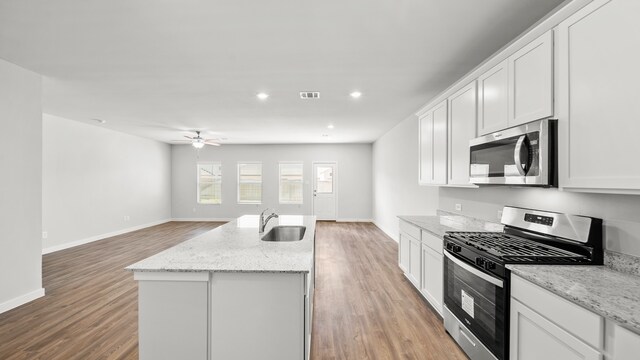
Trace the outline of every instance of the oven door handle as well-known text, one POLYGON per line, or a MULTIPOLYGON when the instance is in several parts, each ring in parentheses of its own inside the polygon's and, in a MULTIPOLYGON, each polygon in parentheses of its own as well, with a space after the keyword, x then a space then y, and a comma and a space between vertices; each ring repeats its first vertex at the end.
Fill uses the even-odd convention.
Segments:
POLYGON ((447 251, 445 249, 444 253, 446 257, 465 270, 500 288, 503 288, 504 284, 502 280, 494 277, 485 273, 470 265, 469 265, 461 260, 456 258, 447 251))

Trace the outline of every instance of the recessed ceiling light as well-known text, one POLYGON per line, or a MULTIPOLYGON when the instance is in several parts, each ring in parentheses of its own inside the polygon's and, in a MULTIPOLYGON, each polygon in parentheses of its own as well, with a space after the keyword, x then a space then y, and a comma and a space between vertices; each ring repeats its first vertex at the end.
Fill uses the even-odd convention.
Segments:
POLYGON ((353 98, 360 98, 362 95, 362 93, 358 91, 353 91, 355 92, 351 92, 350 95, 353 98))
POLYGON ((260 100, 264 100, 268 98, 270 96, 266 93, 262 92, 256 95, 260 100))
POLYGON ((100 124, 105 124, 106 122, 106 120, 94 118, 94 119, 91 120, 95 121, 100 124))
POLYGON ((334 125, 332 124, 330 124, 326 127, 329 129, 334 129, 334 125))

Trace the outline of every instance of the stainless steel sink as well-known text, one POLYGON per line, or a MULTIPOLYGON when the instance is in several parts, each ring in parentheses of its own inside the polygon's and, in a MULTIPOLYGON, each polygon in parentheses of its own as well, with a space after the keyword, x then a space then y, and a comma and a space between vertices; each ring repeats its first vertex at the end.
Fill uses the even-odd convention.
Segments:
POLYGON ((299 241, 303 239, 306 230, 306 226, 275 226, 261 238, 264 241, 299 241))

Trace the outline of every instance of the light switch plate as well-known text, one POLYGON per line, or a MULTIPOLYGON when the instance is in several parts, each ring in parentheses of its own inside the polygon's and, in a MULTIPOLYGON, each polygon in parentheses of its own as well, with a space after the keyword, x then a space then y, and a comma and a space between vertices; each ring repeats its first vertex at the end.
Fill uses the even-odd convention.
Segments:
POLYGON ((459 204, 455 204, 455 210, 458 211, 462 211, 462 205, 458 203, 459 204))

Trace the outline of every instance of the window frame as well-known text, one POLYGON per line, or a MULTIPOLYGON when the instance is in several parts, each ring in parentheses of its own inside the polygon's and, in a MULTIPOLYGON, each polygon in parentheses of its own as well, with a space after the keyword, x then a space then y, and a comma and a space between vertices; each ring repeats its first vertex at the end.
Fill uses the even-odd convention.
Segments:
POLYGON ((237 170, 236 173, 237 177, 236 180, 237 204, 241 204, 246 205, 244 204, 252 205, 250 204, 258 205, 262 204, 263 200, 263 186, 264 182, 263 173, 263 165, 262 161, 238 161, 236 166, 237 170), (250 165, 254 164, 260 164, 260 201, 249 201, 240 199, 240 187, 241 183, 240 176, 240 171, 241 165, 250 165))
POLYGON ((280 161, 278 164, 278 196, 279 204, 296 205, 300 205, 304 204, 304 193, 305 195, 304 186, 304 161, 280 161), (302 187, 301 190, 301 201, 283 201, 282 198, 281 188, 282 182, 282 165, 300 165, 302 169, 301 178, 300 182, 302 187))
POLYGON ((199 205, 220 205, 223 203, 222 182, 222 161, 200 161, 196 163, 196 203, 199 205), (200 167, 203 165, 214 165, 212 166, 218 165, 220 169, 220 181, 219 179, 220 187, 220 195, 219 202, 213 203, 209 203, 201 202, 200 191, 200 167))

